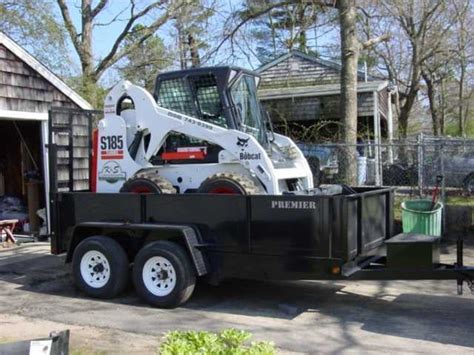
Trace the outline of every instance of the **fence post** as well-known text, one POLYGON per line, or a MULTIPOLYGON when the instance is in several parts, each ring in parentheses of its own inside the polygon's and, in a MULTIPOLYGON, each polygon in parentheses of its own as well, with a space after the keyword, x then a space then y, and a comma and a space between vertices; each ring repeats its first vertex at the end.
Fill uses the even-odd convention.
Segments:
POLYGON ((441 200, 443 204, 442 217, 442 235, 444 235, 446 231, 446 191, 445 187, 446 187, 445 180, 445 176, 444 155, 444 142, 441 142, 441 148, 439 152, 440 154, 440 172, 442 177, 443 175, 443 178, 441 182, 441 200))
POLYGON ((417 157, 418 163, 417 161, 418 167, 418 182, 419 196, 423 196, 423 143, 423 133, 420 133, 417 138, 417 157))

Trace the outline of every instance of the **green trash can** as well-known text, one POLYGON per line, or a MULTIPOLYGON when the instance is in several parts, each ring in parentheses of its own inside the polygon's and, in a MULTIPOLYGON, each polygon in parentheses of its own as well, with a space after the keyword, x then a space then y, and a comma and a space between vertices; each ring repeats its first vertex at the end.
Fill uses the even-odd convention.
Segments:
POLYGON ((417 233, 435 236, 441 236, 442 213, 443 205, 441 202, 437 202, 433 210, 431 207, 433 205, 431 200, 418 199, 420 200, 411 200, 403 202, 401 206, 402 210, 402 215, 403 233, 417 233))

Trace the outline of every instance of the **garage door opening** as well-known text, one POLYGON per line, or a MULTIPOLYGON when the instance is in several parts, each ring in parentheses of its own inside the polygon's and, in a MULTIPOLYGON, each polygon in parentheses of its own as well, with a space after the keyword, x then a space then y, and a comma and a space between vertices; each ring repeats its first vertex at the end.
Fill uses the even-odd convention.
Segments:
POLYGON ((38 216, 45 205, 44 178, 41 121, 0 120, 0 220, 7 220, 16 219, 20 222, 15 227, 15 233, 39 235, 43 220, 38 216))

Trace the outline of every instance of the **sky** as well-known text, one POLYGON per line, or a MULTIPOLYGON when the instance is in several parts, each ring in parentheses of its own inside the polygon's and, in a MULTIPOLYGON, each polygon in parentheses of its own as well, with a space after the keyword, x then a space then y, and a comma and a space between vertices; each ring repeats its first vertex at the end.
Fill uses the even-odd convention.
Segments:
MULTIPOLYGON (((97 59, 105 57, 109 52, 112 47, 115 40, 122 30, 130 13, 129 1, 119 0, 111 0, 107 6, 101 12, 96 19, 97 23, 93 31, 94 57, 97 59), (122 13, 115 22, 110 23, 119 13, 122 13), (105 27, 99 24, 107 24, 105 27)), ((81 23, 81 19, 80 6, 81 0, 68 0, 68 3, 73 21, 77 29, 80 29, 81 23)), ((167 46, 173 46, 175 40, 173 35, 174 27, 170 24, 165 24, 157 33, 167 46)), ((108 72, 103 79, 104 81, 116 80, 116 72, 113 70, 108 72)), ((146 16, 141 19, 139 23, 146 24, 154 20, 153 16, 146 16)), ((142 0, 136 0, 137 8, 142 8, 150 1, 142 0)), ((74 53, 72 58, 79 68, 78 56, 74 53)), ((97 0, 92 3, 94 7, 97 2, 97 0)))
MULTIPOLYGON (((97 60, 106 56, 111 49, 116 39, 124 27, 130 11, 129 1, 121 0, 110 0, 107 5, 96 18, 96 25, 93 30, 93 48, 94 58, 97 60), (116 21, 112 21, 118 15, 116 21)), ((80 8, 81 0, 67 0, 72 20, 78 32, 80 32, 81 24, 81 17, 80 8)), ((100 81, 105 85, 110 86, 119 79, 116 69, 112 69, 106 71, 100 81)), ((162 28, 158 33, 165 42, 170 45, 172 40, 170 35, 172 28, 168 25, 162 28)), ((71 58, 74 64, 74 70, 79 73, 80 70, 79 59, 72 46, 70 46, 71 58)), ((153 19, 145 16, 142 20, 145 24, 150 22, 153 19)), ((143 0, 137 0, 137 6, 142 6, 147 2, 143 0)), ((94 0, 93 5, 94 7, 98 0, 94 0)))
MULTIPOLYGON (((96 19, 96 25, 93 32, 94 56, 97 59, 103 58, 110 50, 115 40, 123 28, 129 15, 130 7, 129 1, 123 0, 110 0, 109 2, 96 19), (110 23, 118 14, 120 14, 115 22, 110 23)), ((251 69, 256 69, 260 64, 254 56, 246 56, 245 49, 240 49, 240 57, 231 55, 230 44, 225 44, 211 64, 231 64, 240 66, 251 69)), ((210 28, 215 30, 206 34, 210 40, 219 38, 224 30, 223 25, 224 21, 231 11, 240 5, 241 0, 222 0, 218 2, 217 14, 212 21, 216 22, 210 24, 210 28)), ((80 33, 81 19, 80 8, 81 0, 67 0, 72 18, 75 25, 80 33)), ((157 34, 161 37, 165 44, 171 47, 175 45, 175 37, 173 34, 174 28, 171 24, 167 24, 160 29, 157 34)), ((107 71, 101 80, 104 85, 109 86, 119 79, 116 71, 112 69, 107 71)), ((323 46, 329 44, 334 41, 334 33, 330 33, 318 40, 318 46, 323 46)), ((71 46, 72 59, 78 72, 80 67, 77 55, 71 46)), ((151 2, 148 0, 136 0, 137 8, 142 8, 151 2)), ((141 23, 148 24, 155 19, 151 16, 142 18, 141 23)), ((99 1, 93 0, 93 7, 99 1)), ((314 36, 314 34, 308 34, 308 37, 314 36)))

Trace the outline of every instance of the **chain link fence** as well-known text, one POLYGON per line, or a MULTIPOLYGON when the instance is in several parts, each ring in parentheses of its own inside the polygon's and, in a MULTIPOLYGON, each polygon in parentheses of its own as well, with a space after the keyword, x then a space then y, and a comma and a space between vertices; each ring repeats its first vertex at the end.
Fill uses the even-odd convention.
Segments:
POLYGON ((432 137, 420 135, 415 139, 380 144, 362 143, 351 146, 343 144, 299 144, 311 167, 316 184, 332 184, 345 183, 345 169, 351 169, 358 186, 396 186, 395 203, 395 221, 401 221, 401 202, 410 199, 422 197, 431 199, 436 187, 438 176, 444 176, 439 188, 440 194, 439 198, 445 205, 443 216, 443 229, 445 234, 452 235, 460 233, 474 236, 474 139, 463 139, 432 137))
POLYGON ((441 188, 443 193, 450 192, 469 194, 474 192, 474 139, 462 139, 431 137, 421 135, 416 139, 379 144, 367 143, 362 143, 352 146, 340 143, 328 144, 298 144, 311 165, 316 181, 320 183, 344 183, 344 169, 350 165, 357 170, 352 173, 356 176, 357 185, 364 186, 397 186, 399 190, 421 195, 428 193, 435 187, 437 176, 442 175, 444 179, 441 188), (350 164, 346 159, 357 160, 357 164, 350 164), (347 155, 347 150, 355 153, 347 155))

